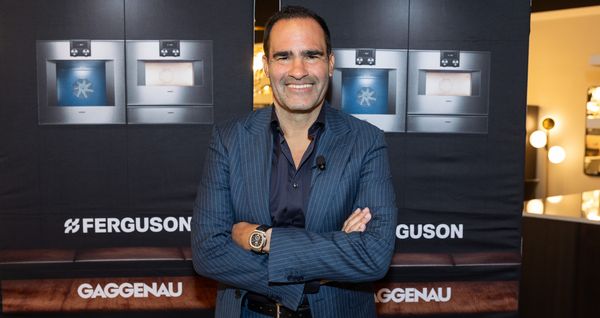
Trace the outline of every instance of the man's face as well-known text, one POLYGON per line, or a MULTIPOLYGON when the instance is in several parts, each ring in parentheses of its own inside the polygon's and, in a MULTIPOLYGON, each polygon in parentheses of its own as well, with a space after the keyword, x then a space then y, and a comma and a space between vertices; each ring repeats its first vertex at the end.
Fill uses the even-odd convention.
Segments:
POLYGON ((334 61, 333 56, 327 56, 326 50, 325 35, 319 24, 312 19, 306 18, 296 18, 277 21, 271 30, 269 56, 263 58, 264 70, 270 79, 273 92, 275 105, 293 113, 306 113, 312 111, 323 103, 333 69, 334 61))

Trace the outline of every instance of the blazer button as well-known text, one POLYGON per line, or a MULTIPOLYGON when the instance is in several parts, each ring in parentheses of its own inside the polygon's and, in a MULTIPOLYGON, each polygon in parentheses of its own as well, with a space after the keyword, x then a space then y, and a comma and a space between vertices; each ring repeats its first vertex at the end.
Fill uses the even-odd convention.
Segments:
POLYGON ((235 298, 238 299, 241 297, 241 293, 240 289, 235 289, 235 298))

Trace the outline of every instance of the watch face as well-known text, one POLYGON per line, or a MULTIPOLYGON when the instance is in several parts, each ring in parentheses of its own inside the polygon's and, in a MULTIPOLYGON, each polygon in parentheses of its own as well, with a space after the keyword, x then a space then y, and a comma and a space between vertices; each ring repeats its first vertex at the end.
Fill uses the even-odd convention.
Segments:
POLYGON ((262 233, 252 233, 251 237, 250 238, 250 245, 255 248, 261 248, 263 244, 264 239, 263 235, 260 234, 262 233))

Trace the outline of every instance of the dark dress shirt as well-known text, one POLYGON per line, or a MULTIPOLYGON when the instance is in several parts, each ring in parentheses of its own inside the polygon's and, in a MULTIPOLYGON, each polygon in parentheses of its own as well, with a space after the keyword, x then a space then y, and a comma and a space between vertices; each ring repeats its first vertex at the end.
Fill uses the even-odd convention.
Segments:
POLYGON ((271 169, 270 188, 270 210, 273 227, 293 227, 304 228, 305 224, 305 214, 307 209, 310 193, 312 174, 315 167, 315 160, 317 149, 317 145, 319 137, 324 128, 325 122, 325 117, 324 106, 322 107, 317 119, 309 129, 308 136, 311 141, 305 152, 297 169, 296 169, 291 152, 279 123, 275 110, 273 105, 271 120, 271 126, 273 134, 273 149, 271 169))

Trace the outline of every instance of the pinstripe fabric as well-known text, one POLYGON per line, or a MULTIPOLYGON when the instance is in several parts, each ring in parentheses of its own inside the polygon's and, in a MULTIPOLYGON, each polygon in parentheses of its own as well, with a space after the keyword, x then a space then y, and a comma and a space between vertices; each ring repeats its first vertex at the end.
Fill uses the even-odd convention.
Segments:
POLYGON ((326 157, 327 166, 324 171, 314 169, 311 194, 306 215, 306 229, 278 228, 273 230, 270 255, 257 255, 237 247, 230 238, 232 224, 241 221, 270 225, 269 200, 269 183, 272 142, 269 128, 270 108, 257 111, 242 120, 232 121, 215 127, 194 209, 192 241, 194 267, 199 274, 215 279, 223 284, 219 289, 217 303, 217 317, 240 317, 240 303, 245 290, 253 291, 277 299, 286 307, 296 308, 301 300, 304 281, 322 279, 336 281, 332 286, 323 286, 318 294, 308 295, 314 317, 375 317, 374 297, 369 284, 342 284, 338 282, 369 282, 381 278, 387 271, 393 250, 396 209, 386 148, 383 133, 372 125, 349 116, 327 106, 325 130, 318 145, 317 154, 326 157), (365 232, 346 234, 340 231, 344 221, 356 207, 370 207, 373 216, 365 232), (244 291, 236 295, 235 287, 244 291))

